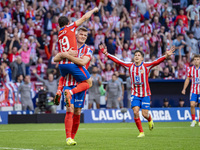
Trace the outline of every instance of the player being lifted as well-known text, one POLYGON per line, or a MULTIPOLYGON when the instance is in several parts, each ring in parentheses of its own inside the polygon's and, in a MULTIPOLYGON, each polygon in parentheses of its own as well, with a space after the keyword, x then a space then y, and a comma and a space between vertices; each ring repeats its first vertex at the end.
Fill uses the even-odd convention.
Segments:
MULTIPOLYGON (((84 102, 86 93, 86 91, 83 91, 72 95, 72 98, 70 102, 71 103, 70 107, 65 108, 67 109, 65 119, 65 124, 66 140, 66 144, 69 145, 76 145, 77 143, 74 139, 79 127, 80 121, 81 110, 84 106, 84 102)), ((81 27, 77 29, 78 31, 76 35, 77 42, 78 48, 78 57, 74 57, 71 55, 69 55, 70 50, 61 54, 63 58, 66 58, 70 60, 76 64, 81 66, 85 66, 86 70, 89 67, 90 61, 92 58, 92 50, 85 44, 86 38, 87 40, 88 33, 87 29, 83 27, 81 27)), ((76 80, 75 79, 71 74, 67 74, 65 78, 64 77, 60 77, 64 79, 64 90, 69 89, 73 89, 77 84, 76 80)), ((54 59, 54 61, 58 62, 62 60, 57 54, 54 59)), ((59 82, 58 90, 62 91, 63 87, 63 84, 59 82)))
POLYGON ((127 69, 129 70, 129 74, 130 74, 132 88, 131 89, 131 108, 133 109, 134 115, 134 119, 137 127, 140 133, 137 137, 143 137, 145 136, 139 116, 139 112, 140 108, 142 109, 142 113, 143 117, 147 119, 149 123, 149 129, 152 130, 154 126, 154 124, 151 115, 147 112, 150 108, 150 94, 151 96, 150 87, 148 81, 148 76, 151 69, 162 62, 168 57, 172 55, 174 51, 175 51, 173 46, 169 51, 166 51, 166 54, 158 59, 152 62, 143 62, 144 57, 144 53, 140 50, 136 50, 134 53, 134 63, 132 62, 125 62, 112 55, 108 53, 106 48, 102 45, 99 46, 101 47, 99 47, 104 54, 110 59, 116 63, 121 65, 127 69))
MULTIPOLYGON (((94 9, 88 12, 84 15, 78 20, 70 24, 68 18, 64 16, 61 16, 58 21, 60 28, 61 28, 58 35, 58 46, 59 50, 60 58, 62 58, 61 52, 66 52, 71 48, 73 48, 76 52, 77 50, 77 44, 75 34, 77 27, 83 24, 86 20, 90 18, 93 13, 98 12, 99 9, 96 6, 94 9)), ((71 89, 73 90, 65 90, 65 101, 67 106, 70 106, 70 103, 71 95, 84 91, 88 89, 92 86, 92 81, 88 72, 83 66, 79 66, 75 64, 69 60, 65 58, 60 61, 59 63, 59 67, 61 75, 64 77, 68 74, 71 74, 75 78, 77 82, 82 82, 76 86, 78 87, 71 89)), ((54 99, 54 103, 59 106, 62 91, 58 90, 54 99)), ((63 78, 61 78, 59 82, 63 83, 63 78)))
MULTIPOLYGON (((195 126, 197 122, 196 123, 195 116, 195 110, 196 102, 198 102, 199 103, 199 107, 200 109, 200 55, 195 55, 193 58, 194 64, 195 65, 189 68, 187 78, 186 78, 182 92, 182 94, 184 94, 185 96, 187 86, 188 86, 191 78, 192 82, 190 93, 190 105, 191 109, 192 121, 190 126, 193 127, 195 126)), ((199 118, 199 124, 198 124, 200 127, 200 117, 199 118)), ((199 117, 200 115, 200 113, 199 111, 199 117)))

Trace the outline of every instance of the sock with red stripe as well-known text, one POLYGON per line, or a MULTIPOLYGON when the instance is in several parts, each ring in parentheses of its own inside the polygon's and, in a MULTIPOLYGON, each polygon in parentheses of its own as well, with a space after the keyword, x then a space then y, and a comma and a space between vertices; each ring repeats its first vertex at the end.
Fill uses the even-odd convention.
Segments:
POLYGON ((190 115, 192 116, 192 119, 194 122, 195 118, 195 114, 190 115))
POLYGON ((74 139, 79 127, 80 121, 80 115, 75 115, 74 113, 73 122, 72 130, 71 134, 71 138, 74 139))
POLYGON ((84 91, 88 89, 89 89, 89 84, 85 81, 81 82, 81 83, 76 86, 78 87, 76 87, 71 90, 70 91, 71 95, 84 91))
POLYGON ((71 138, 72 127, 73 123, 73 119, 72 116, 73 118, 73 113, 71 112, 66 112, 65 120, 65 124, 66 138, 71 138))
POLYGON ((149 113, 149 118, 147 119, 149 123, 152 119, 150 114, 149 113))
POLYGON ((59 80, 58 90, 61 90, 62 92, 63 89, 64 77, 61 77, 59 80))
POLYGON ((139 132, 143 132, 143 130, 140 118, 136 118, 138 119, 134 118, 136 125, 139 131, 139 132))

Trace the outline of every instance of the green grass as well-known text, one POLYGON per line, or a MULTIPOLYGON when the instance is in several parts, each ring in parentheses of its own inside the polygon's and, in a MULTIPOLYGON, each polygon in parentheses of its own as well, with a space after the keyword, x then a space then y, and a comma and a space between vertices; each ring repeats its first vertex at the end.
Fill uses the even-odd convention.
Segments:
POLYGON ((151 149, 154 150, 160 150, 167 149, 172 150, 176 149, 183 150, 195 150, 199 149, 200 145, 200 127, 191 128, 189 122, 183 122, 179 123, 155 123, 155 127, 152 132, 148 130, 148 124, 143 122, 143 127, 145 134, 145 138, 137 138, 138 133, 139 133, 134 123, 93 124, 80 124, 79 130, 76 136, 75 140, 77 141, 78 145, 72 147, 66 146, 65 141, 65 137, 64 124, 20 124, 0 125, 0 149, 11 148, 20 148, 15 150, 33 149, 36 150, 66 150, 70 149, 83 150, 140 150, 144 149, 147 150, 151 149))

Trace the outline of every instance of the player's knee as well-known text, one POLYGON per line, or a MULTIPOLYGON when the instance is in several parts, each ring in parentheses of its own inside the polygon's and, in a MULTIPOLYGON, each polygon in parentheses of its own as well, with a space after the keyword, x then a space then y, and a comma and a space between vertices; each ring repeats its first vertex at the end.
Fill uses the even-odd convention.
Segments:
POLYGON ((146 118, 148 117, 148 113, 144 112, 142 112, 143 117, 146 118))
POLYGON ((134 117, 139 117, 139 111, 134 111, 134 117))
POLYGON ((91 78, 87 80, 88 85, 89 83, 89 88, 92 87, 92 79, 91 78))
POLYGON ((81 115, 81 109, 79 108, 75 108, 74 110, 74 114, 77 115, 81 115))
POLYGON ((67 112, 74 112, 74 107, 72 105, 69 107, 67 107, 67 112))
POLYGON ((195 104, 191 103, 193 104, 190 104, 191 108, 195 108, 195 104))

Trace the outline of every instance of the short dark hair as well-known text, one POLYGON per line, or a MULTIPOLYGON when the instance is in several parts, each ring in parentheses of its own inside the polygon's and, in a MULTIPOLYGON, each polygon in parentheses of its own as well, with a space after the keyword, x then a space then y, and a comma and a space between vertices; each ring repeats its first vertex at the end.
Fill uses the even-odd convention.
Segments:
POLYGON ((135 50, 134 53, 134 55, 139 52, 142 56, 144 59, 144 53, 143 52, 139 50, 135 50))
POLYGON ((79 29, 78 27, 78 32, 81 31, 88 32, 88 30, 84 27, 80 27, 79 29))
POLYGON ((193 60, 195 58, 200 58, 200 55, 196 54, 193 56, 193 60))
POLYGON ((181 32, 180 34, 179 32, 178 37, 180 36, 184 36, 181 32))
POLYGON ((67 17, 65 16, 61 16, 58 21, 60 27, 62 27, 66 25, 68 25, 69 21, 67 17))

